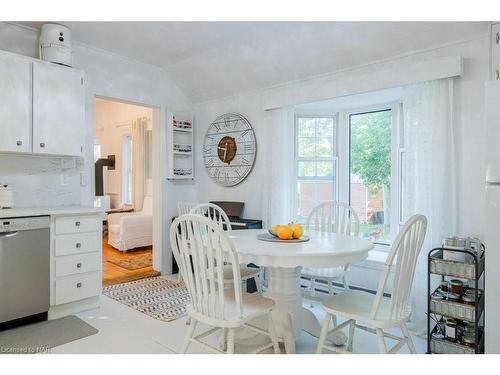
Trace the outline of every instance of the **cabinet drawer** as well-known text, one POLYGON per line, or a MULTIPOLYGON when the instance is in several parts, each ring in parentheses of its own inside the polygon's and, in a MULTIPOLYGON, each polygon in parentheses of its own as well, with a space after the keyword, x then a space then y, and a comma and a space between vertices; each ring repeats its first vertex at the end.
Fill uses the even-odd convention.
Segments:
POLYGON ((58 257, 56 258, 55 267, 55 271, 56 277, 60 277, 96 271, 99 271, 101 268, 101 258, 99 253, 89 253, 87 254, 58 257))
POLYGON ((58 305, 80 300, 99 295, 101 291, 101 276, 99 271, 85 274, 71 276, 61 279, 55 281, 55 303, 58 305))
POLYGON ((102 245, 101 241, 101 236, 100 232, 95 233, 88 233, 65 235, 55 236, 55 255, 57 256, 78 254, 96 252, 100 251, 102 245))
POLYGON ((56 235, 63 234, 80 233, 85 232, 102 231, 102 222, 99 217, 95 216, 72 216, 70 217, 55 217, 55 231, 56 235))

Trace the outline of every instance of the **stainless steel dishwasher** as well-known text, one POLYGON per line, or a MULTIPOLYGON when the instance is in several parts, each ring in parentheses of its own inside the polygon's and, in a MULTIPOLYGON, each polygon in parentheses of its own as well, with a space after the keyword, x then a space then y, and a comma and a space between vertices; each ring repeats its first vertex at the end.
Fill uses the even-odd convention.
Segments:
POLYGON ((46 319, 49 306, 50 260, 50 248, 49 231, 50 221, 48 216, 30 217, 0 219, 0 330, 16 325, 35 320, 46 319))

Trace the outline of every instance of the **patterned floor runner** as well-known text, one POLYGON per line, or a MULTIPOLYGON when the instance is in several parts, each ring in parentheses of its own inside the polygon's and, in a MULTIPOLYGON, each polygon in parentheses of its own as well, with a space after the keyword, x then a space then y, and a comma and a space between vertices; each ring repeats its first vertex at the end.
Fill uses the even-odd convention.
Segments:
POLYGON ((159 276, 108 286, 103 289, 103 294, 113 299, 139 311, 156 319, 164 321, 172 321, 186 315, 186 306, 190 300, 189 294, 183 282, 171 281, 164 277, 159 276))

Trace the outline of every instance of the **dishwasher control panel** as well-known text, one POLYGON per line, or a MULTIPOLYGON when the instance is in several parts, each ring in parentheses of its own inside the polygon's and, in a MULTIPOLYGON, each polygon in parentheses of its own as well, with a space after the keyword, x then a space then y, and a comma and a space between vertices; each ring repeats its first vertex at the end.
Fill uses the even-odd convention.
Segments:
POLYGON ((36 217, 32 217, 10 218, 0 218, 0 232, 9 232, 29 230, 40 229, 45 228, 49 228, 50 224, 49 216, 40 216, 36 217))

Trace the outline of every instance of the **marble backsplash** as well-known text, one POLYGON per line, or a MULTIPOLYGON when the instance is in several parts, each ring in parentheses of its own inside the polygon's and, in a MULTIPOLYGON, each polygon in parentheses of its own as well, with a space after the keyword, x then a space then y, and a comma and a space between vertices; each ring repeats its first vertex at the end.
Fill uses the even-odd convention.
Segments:
POLYGON ((0 154, 0 184, 7 184, 13 189, 14 195, 14 207, 33 207, 52 206, 77 205, 81 204, 80 172, 83 171, 83 160, 79 158, 71 158, 28 155, 6 154, 0 154))

